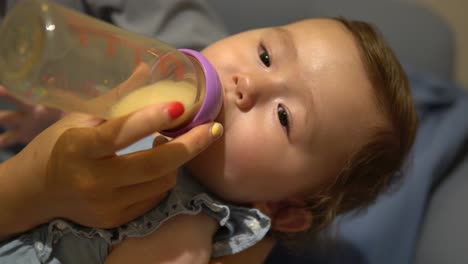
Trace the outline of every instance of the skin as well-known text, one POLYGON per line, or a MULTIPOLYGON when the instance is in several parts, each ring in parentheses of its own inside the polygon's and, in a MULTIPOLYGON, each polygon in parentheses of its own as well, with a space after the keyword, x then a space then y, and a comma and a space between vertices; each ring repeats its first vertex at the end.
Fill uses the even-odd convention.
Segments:
POLYGON ((304 195, 319 189, 333 180, 351 153, 366 142, 371 131, 370 126, 380 123, 371 86, 361 61, 358 48, 349 32, 336 21, 324 19, 311 19, 276 28, 267 28, 250 31, 226 38, 207 47, 202 53, 213 63, 219 74, 225 94, 223 110, 218 119, 225 127, 224 137, 188 163, 188 167, 195 176, 217 194, 229 200, 242 203, 273 203, 294 197, 300 199, 304 195))

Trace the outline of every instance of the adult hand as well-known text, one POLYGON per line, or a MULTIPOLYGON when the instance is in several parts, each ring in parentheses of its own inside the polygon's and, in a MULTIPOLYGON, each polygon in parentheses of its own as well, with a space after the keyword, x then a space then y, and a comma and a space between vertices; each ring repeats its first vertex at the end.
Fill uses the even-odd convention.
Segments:
POLYGON ((45 130, 29 144, 16 156, 0 165, 0 237, 23 231, 58 217, 70 219, 83 225, 107 228, 122 224, 142 214, 154 206, 165 192, 175 184, 175 177, 173 172, 212 143, 219 136, 213 135, 211 127, 219 124, 206 124, 195 128, 183 135, 166 143, 158 145, 149 150, 117 156, 115 152, 144 137, 169 127, 172 121, 167 110, 167 103, 148 107, 132 114, 105 122, 98 118, 87 115, 74 113, 68 115, 45 130))
POLYGON ((37 135, 43 130, 56 121, 62 116, 62 111, 41 105, 33 105, 24 103, 16 98, 4 87, 0 85, 0 97, 14 104, 18 108, 15 110, 0 110, 0 125, 9 129, 0 135, 0 148, 7 147, 17 144, 27 144, 37 135))
POLYGON ((170 127, 179 113, 174 114, 174 105, 166 103, 147 107, 134 113, 108 121, 85 114, 71 113, 45 130, 34 139, 17 155, 0 165, 0 239, 32 228, 37 225, 59 217, 69 219, 83 225, 106 228, 120 225, 142 214, 153 207, 175 183, 174 171, 207 147, 222 134, 222 126, 218 124, 204 124, 169 142, 161 144, 156 141, 152 149, 120 156, 115 153, 140 139, 170 127))

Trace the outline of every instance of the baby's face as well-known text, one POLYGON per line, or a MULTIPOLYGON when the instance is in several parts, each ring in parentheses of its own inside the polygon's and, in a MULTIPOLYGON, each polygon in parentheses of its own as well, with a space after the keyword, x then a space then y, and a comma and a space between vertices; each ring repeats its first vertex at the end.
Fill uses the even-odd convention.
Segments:
POLYGON ((258 29, 232 36, 214 43, 201 52, 214 64, 218 72, 224 89, 224 106, 217 120, 224 125, 225 131, 222 138, 188 164, 189 169, 200 181, 221 197, 237 202, 277 201, 298 196, 323 187, 331 182, 342 168, 349 155, 368 140, 372 126, 378 123, 379 119, 371 85, 367 77, 352 35, 338 22, 322 19, 303 21, 281 27, 258 29))

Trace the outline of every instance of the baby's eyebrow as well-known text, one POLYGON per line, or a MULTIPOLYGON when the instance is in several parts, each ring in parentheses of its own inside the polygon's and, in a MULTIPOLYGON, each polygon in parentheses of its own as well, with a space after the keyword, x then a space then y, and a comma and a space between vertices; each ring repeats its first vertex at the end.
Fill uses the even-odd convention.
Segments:
POLYGON ((288 58, 290 55, 292 59, 296 60, 297 58, 297 49, 292 35, 290 31, 289 30, 282 27, 274 27, 273 30, 278 36, 282 45, 284 45, 284 46, 288 52, 288 58))

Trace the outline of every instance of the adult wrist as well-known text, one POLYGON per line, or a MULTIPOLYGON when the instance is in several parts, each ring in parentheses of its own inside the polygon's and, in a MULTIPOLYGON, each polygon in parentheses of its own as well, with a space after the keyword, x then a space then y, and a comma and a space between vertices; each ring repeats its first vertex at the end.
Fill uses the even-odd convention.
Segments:
POLYGON ((39 186, 34 182, 38 180, 31 172, 26 169, 27 160, 19 159, 19 154, 0 164, 0 240, 4 239, 8 237, 31 229, 38 225, 48 221, 48 217, 45 215, 47 211, 42 208, 45 203, 44 198, 40 194, 39 186))

